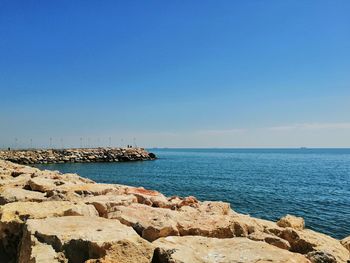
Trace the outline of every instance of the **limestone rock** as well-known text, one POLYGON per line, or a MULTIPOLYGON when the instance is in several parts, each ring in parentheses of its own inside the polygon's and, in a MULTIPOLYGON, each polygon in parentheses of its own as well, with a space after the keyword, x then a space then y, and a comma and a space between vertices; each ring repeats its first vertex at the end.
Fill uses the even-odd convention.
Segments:
POLYGON ((7 222, 11 222, 15 221, 19 222, 23 222, 27 219, 32 218, 38 219, 39 218, 53 217, 62 216, 68 211, 76 209, 81 211, 81 215, 92 216, 98 216, 98 213, 92 205, 80 204, 75 204, 70 202, 64 201, 52 201, 48 202, 44 202, 40 203, 34 202, 21 202, 9 203, 4 205, 0 207, 0 225, 7 222))
POLYGON ((156 191, 144 189, 143 187, 138 188, 130 187, 126 189, 126 193, 135 195, 137 197, 138 203, 156 207, 167 207, 168 205, 168 199, 162 194, 156 191))
POLYGON ((34 168, 26 166, 18 166, 20 167, 16 167, 11 173, 11 176, 14 177, 16 177, 23 174, 27 174, 31 175, 39 171, 39 169, 34 168))
POLYGON ((254 241, 244 238, 238 238, 222 239, 201 237, 189 236, 184 237, 169 237, 158 239, 152 243, 157 247, 154 253, 152 262, 165 263, 207 263, 211 262, 230 263, 239 263, 243 262, 248 263, 264 262, 293 263, 309 263, 310 261, 303 256, 272 246, 263 242, 254 241))
POLYGON ((152 241, 160 237, 182 235, 180 236, 191 235, 197 235, 211 237, 225 238, 237 236, 248 236, 252 228, 245 223, 241 218, 233 217, 229 215, 211 214, 204 213, 197 209, 191 207, 183 208, 177 211, 163 208, 156 208, 140 204, 133 204, 127 207, 121 206, 114 207, 113 211, 108 213, 107 217, 113 219, 117 219, 124 224, 131 226, 144 238, 150 241, 152 241))
POLYGON ((45 244, 51 246, 57 254, 52 254, 53 258, 61 257, 61 260, 65 260, 74 263, 80 263, 89 260, 93 260, 91 262, 99 262, 94 260, 99 259, 106 262, 117 262, 121 263, 132 262, 138 262, 143 263, 150 262, 153 250, 152 245, 138 236, 133 229, 123 225, 119 222, 115 220, 110 220, 98 217, 85 217, 78 216, 74 217, 63 217, 40 219, 31 219, 27 221, 24 229, 24 233, 19 252, 19 263, 27 263, 31 259, 36 259, 35 249, 40 245, 45 244))
POLYGON ((349 236, 345 238, 340 241, 343 246, 350 251, 350 236, 349 236))
POLYGON ((120 185, 107 184, 85 183, 87 184, 71 185, 63 185, 57 188, 56 190, 60 191, 62 193, 73 192, 81 196, 81 197, 90 196, 105 195, 110 193, 111 194, 121 195, 125 193, 125 187, 119 186, 120 185))
POLYGON ((225 215, 232 214, 233 212, 231 209, 230 204, 225 202, 215 201, 203 201, 205 202, 200 202, 197 207, 200 212, 211 214, 225 215))
POLYGON ((174 211, 168 209, 160 208, 153 208, 146 205, 134 204, 127 207, 121 206, 115 207, 114 211, 108 214, 108 218, 114 219, 118 219, 122 223, 126 225, 134 228, 136 232, 140 234, 143 238, 149 241, 152 241, 160 237, 163 237, 171 235, 179 235, 179 232, 177 228, 176 216, 174 211))
POLYGON ((311 251, 313 252, 309 252, 306 256, 312 263, 337 263, 337 262, 336 258, 332 255, 326 252, 322 251, 311 251))
POLYGON ((109 213, 113 211, 112 209, 116 206, 128 206, 132 204, 137 202, 137 198, 133 195, 100 195, 96 196, 93 196, 84 198, 83 201, 84 203, 93 205, 99 213, 100 217, 107 217, 109 213))
POLYGON ((70 202, 58 201, 52 201, 50 202, 44 202, 40 203, 32 202, 15 202, 6 204, 0 207, 0 254, 2 250, 6 254, 12 255, 16 254, 18 243, 22 233, 22 225, 29 219, 33 219, 74 215, 84 215, 92 217, 98 216, 98 213, 92 205, 80 204, 75 204, 70 202))
POLYGON ((291 251, 303 254, 307 254, 311 252, 317 251, 321 251, 326 254, 333 256, 338 262, 346 262, 350 257, 349 251, 341 245, 339 241, 331 237, 311 230, 305 229, 301 231, 296 230, 292 228, 276 228, 272 229, 267 229, 268 232, 274 234, 283 239, 287 240, 291 246, 290 251, 291 251))
POLYGON ((287 215, 283 217, 277 222, 277 224, 278 226, 283 227, 290 227, 297 230, 303 230, 305 226, 305 223, 303 218, 301 217, 296 217, 292 215, 287 215))
POLYGON ((31 190, 34 191, 43 192, 43 193, 54 190, 57 186, 55 183, 55 181, 51 179, 41 178, 33 178, 28 181, 28 184, 31 190))
POLYGON ((250 239, 256 241, 263 241, 269 244, 277 247, 283 249, 290 250, 291 247, 288 241, 273 235, 268 234, 260 232, 254 232, 247 237, 250 239))
POLYGON ((9 187, 3 187, 5 188, 0 189, 0 205, 7 204, 5 203, 17 202, 26 201, 39 202, 44 201, 48 198, 46 198, 44 193, 26 190, 21 188, 9 187))

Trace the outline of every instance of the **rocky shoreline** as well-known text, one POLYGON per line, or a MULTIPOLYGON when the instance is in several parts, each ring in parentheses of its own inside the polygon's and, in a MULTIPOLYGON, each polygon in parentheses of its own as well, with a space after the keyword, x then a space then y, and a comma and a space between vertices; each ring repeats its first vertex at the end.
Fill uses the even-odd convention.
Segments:
POLYGON ((112 162, 135 161, 153 160, 157 157, 152 153, 147 152, 144 148, 136 148, 84 148, 62 149, 44 149, 22 150, 14 150, 0 151, 0 159, 14 162, 20 164, 40 164, 61 163, 74 162, 78 163, 97 162, 112 162))
POLYGON ((199 201, 194 197, 167 197, 156 191, 116 184, 100 184, 74 174, 63 174, 57 171, 44 171, 31 167, 0 160, 0 262, 9 263, 18 262, 53 263, 113 263, 204 263, 263 262, 318 263, 349 262, 350 254, 350 236, 340 241, 328 236, 305 228, 304 219, 288 215, 275 222, 267 221, 237 213, 227 203, 214 201, 199 201))

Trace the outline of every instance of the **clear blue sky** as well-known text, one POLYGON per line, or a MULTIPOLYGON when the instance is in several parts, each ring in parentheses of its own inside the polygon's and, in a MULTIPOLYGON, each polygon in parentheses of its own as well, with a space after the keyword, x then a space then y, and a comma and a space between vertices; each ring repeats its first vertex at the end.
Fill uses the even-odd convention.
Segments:
POLYGON ((350 1, 213 1, 198 0, 188 1, 61 1, 0 0, 0 146, 14 146, 16 137, 18 146, 28 146, 31 138, 34 146, 48 145, 50 136, 54 145, 60 146, 62 138, 64 146, 79 146, 81 136, 85 145, 108 144, 108 137, 112 138, 113 145, 132 143, 135 136, 137 144, 144 146, 195 147, 350 147, 350 1))

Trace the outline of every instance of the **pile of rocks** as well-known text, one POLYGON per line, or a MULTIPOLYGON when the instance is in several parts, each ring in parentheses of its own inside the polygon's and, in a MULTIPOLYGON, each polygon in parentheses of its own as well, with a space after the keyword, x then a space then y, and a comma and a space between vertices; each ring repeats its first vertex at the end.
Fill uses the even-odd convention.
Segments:
POLYGON ((63 174, 53 171, 44 171, 34 168, 0 160, 0 262, 39 263, 55 262, 90 263, 109 263, 113 262, 124 263, 198 263, 219 262, 223 263, 244 262, 285 262, 296 263, 347 262, 350 256, 349 247, 349 238, 340 241, 325 235, 304 228, 304 219, 289 215, 280 219, 277 223, 239 214, 233 211, 228 203, 221 202, 199 201, 194 197, 167 197, 156 191, 116 184, 99 184, 74 174, 63 174))
POLYGON ((131 161, 152 160, 157 157, 152 153, 147 152, 144 148, 78 148, 76 149, 49 149, 27 150, 18 150, 0 151, 0 159, 10 161, 21 164, 38 164, 59 163, 76 162, 80 163, 93 162, 110 162, 131 161))

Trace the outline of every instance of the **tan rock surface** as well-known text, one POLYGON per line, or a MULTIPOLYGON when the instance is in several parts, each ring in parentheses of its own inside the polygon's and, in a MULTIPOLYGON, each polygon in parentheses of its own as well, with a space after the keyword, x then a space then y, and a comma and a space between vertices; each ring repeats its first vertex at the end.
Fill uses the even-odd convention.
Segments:
POLYGON ((326 253, 333 256, 338 262, 346 262, 350 257, 349 251, 348 251, 341 245, 339 241, 329 236, 311 230, 305 229, 301 231, 296 230, 292 228, 275 228, 273 229, 267 229, 268 232, 274 234, 279 237, 288 241, 291 246, 290 251, 297 252, 302 254, 306 254, 317 251, 326 253))
POLYGON ((21 188, 9 187, 4 187, 0 189, 0 205, 3 205, 8 203, 17 202, 28 201, 37 202, 41 202, 47 200, 44 193, 26 190, 21 188))
MULTIPOLYGON (((104 258, 105 259, 112 259, 116 262, 124 263, 125 262, 136 262, 145 263, 150 261, 153 251, 152 245, 138 236, 136 232, 131 228, 126 226, 115 220, 109 220, 98 217, 83 217, 77 216, 75 217, 63 217, 40 219, 32 219, 28 220, 25 227, 20 249, 20 258, 19 263, 27 263, 31 258, 35 257, 34 250, 38 245, 46 244, 52 247, 56 253, 60 253, 60 257, 73 263, 80 263, 92 259, 104 258), (37 244, 32 245, 33 242, 37 244)), ((57 257, 57 255, 52 256, 57 257)))
POLYGON ((163 237, 171 235, 180 235, 177 226, 176 217, 177 213, 173 210, 162 208, 154 208, 146 205, 138 204, 133 204, 125 208, 124 206, 115 207, 113 212, 108 213, 108 218, 113 219, 118 219, 122 223, 126 225, 134 228, 137 233, 148 241, 152 241, 160 237, 163 237))
POLYGON ((75 215, 84 215, 92 217, 98 216, 98 213, 92 205, 80 204, 75 204, 70 202, 60 201, 53 201, 49 202, 44 202, 40 203, 34 202, 19 202, 9 203, 0 207, 0 247, 7 253, 12 255, 16 253, 17 248, 20 237, 22 234, 22 225, 29 219, 33 219, 64 216, 75 215))
POLYGON ((84 203, 93 205, 99 213, 100 217, 108 217, 108 213, 112 212, 114 207, 119 206, 128 206, 134 203, 137 203, 137 198, 133 195, 100 195, 96 196, 92 196, 84 198, 83 201, 84 203))
POLYGON ((168 204, 168 199, 162 194, 156 191, 144 189, 143 187, 138 188, 132 187, 130 187, 126 189, 126 193, 135 195, 137 197, 138 203, 156 207, 166 207, 168 204))
POLYGON ((111 213, 110 211, 107 217, 113 219, 117 219, 124 224, 131 226, 144 238, 150 241, 152 241, 160 237, 172 235, 176 236, 179 235, 183 236, 188 235, 197 235, 211 237, 225 238, 237 236, 248 236, 249 233, 254 230, 254 226, 250 226, 245 223, 245 218, 235 217, 228 215, 222 215, 223 211, 221 209, 219 214, 213 213, 206 213, 196 208, 190 207, 183 207, 178 211, 162 208, 156 208, 140 204, 132 204, 126 207, 122 206, 116 206, 111 213))
POLYGON ((290 227, 297 230, 303 230, 305 226, 305 223, 303 218, 294 216, 292 215, 287 215, 283 217, 277 222, 277 224, 278 226, 283 227, 290 227))
POLYGON ((154 262, 165 263, 210 263, 214 262, 227 263, 239 263, 243 262, 248 263, 266 262, 291 263, 306 263, 311 262, 303 256, 299 254, 289 252, 285 250, 277 248, 263 242, 252 241, 245 238, 238 238, 222 239, 201 237, 189 236, 184 237, 168 237, 159 239, 153 242, 153 245, 157 247, 154 256, 154 262))
POLYGON ((350 236, 349 236, 345 238, 340 241, 343 246, 350 251, 350 236))

